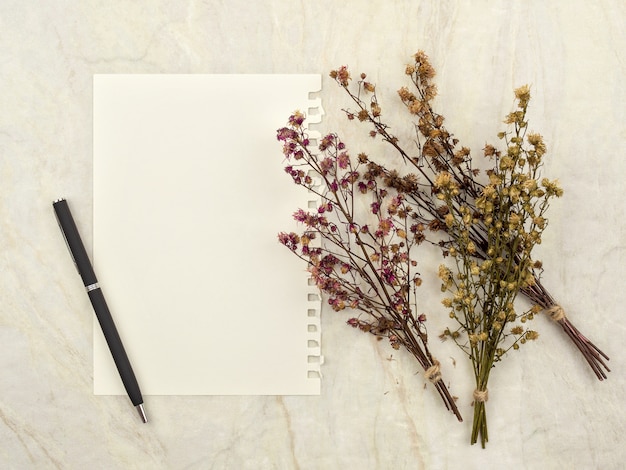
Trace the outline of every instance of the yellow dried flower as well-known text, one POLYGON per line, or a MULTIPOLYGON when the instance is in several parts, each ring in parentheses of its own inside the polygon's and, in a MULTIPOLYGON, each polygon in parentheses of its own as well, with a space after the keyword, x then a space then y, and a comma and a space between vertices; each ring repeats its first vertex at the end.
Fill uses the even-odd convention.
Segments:
POLYGON ((523 122, 523 118, 524 116, 523 112, 519 111, 514 111, 516 112, 509 113, 505 118, 504 123, 509 124, 519 124, 523 122))
POLYGON ((441 264, 439 267, 438 273, 438 277, 445 283, 451 282, 452 278, 452 274, 450 270, 445 265, 441 264))
POLYGON ((547 149, 545 144, 541 135, 536 133, 530 133, 527 138, 528 142, 533 146, 538 157, 542 157, 546 153, 547 149))
POLYGON ((517 227, 521 222, 521 218, 519 214, 515 212, 512 212, 509 216, 509 224, 511 228, 517 228, 517 227))
POLYGON ((513 169, 515 165, 514 161, 509 155, 502 157, 500 161, 500 169, 504 171, 508 170, 513 169))
POLYGON ((411 102, 415 100, 416 100, 416 96, 405 87, 403 87, 398 90, 398 93, 400 97, 403 102, 411 102))
POLYGON ((443 171, 438 174, 435 180, 435 187, 442 188, 448 188, 453 182, 452 177, 450 173, 446 171, 443 171))
POLYGON ((525 339, 528 340, 535 340, 539 337, 539 333, 535 331, 531 330, 527 330, 525 334, 525 339))
POLYGON ((546 178, 544 178, 541 183, 544 188, 549 196, 554 196, 559 197, 563 195, 563 191, 559 184, 558 180, 551 181, 546 178))
POLYGON ((537 189, 537 181, 534 179, 527 179, 522 185, 522 186, 525 190, 529 192, 533 191, 537 189))
POLYGON ((522 108, 526 107, 531 97, 530 92, 530 88, 528 85, 524 85, 514 90, 515 96, 519 102, 519 107, 522 108))
POLYGON ((533 218, 533 223, 537 225, 540 229, 544 229, 546 225, 546 219, 543 217, 541 216, 537 216, 533 218))
POLYGON ((502 180, 501 176, 493 172, 489 174, 489 177, 491 185, 496 186, 502 184, 502 180))
POLYGON ((484 156, 487 157, 491 157, 495 155, 496 154, 496 150, 495 147, 489 144, 487 144, 483 150, 484 152, 484 156))
POLYGON ((451 213, 447 213, 444 219, 446 226, 451 227, 453 226, 454 222, 454 218, 452 214, 451 213))

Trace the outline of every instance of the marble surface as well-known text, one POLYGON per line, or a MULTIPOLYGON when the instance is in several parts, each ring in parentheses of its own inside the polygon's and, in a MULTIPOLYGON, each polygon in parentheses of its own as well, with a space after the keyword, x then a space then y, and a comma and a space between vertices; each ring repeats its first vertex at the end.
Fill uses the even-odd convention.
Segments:
MULTIPOLYGON (((625 207, 622 188, 626 171, 624 156, 625 3, 619 0, 523 1, 283 1, 62 1, 3 0, 0 4, 0 371, 0 468, 205 469, 483 469, 622 469, 626 458, 624 352, 625 207), (459 139, 477 151, 501 129, 501 117, 510 110, 514 86, 532 84, 531 127, 543 133, 551 154, 544 171, 560 179, 567 194, 552 206, 551 223, 540 251, 547 268, 544 280, 579 328, 611 356, 609 380, 599 383, 561 331, 544 318, 535 320, 541 339, 509 357, 493 374, 489 404, 490 441, 486 450, 469 445, 471 371, 452 344, 432 342, 466 420, 461 425, 445 411, 408 356, 345 326, 345 315, 322 311, 323 382, 321 395, 309 397, 145 397, 151 423, 142 425, 125 397, 97 397, 92 394, 92 315, 63 244, 49 203, 61 195, 71 199, 89 249, 92 242, 92 74, 97 73, 324 73, 325 127, 341 132, 358 145, 364 141, 361 130, 343 119, 338 109, 348 104, 326 73, 343 63, 368 73, 391 115, 398 106, 394 90, 405 84, 404 65, 418 48, 428 51, 438 72, 439 106, 459 139)), ((435 289, 422 300, 434 332, 446 325, 435 289)))

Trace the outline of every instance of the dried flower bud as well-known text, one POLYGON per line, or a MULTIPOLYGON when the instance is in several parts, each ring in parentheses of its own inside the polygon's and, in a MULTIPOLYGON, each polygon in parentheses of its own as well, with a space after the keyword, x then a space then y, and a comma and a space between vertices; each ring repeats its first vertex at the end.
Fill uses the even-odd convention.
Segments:
POLYGON ((531 330, 527 330, 525 334, 525 339, 528 340, 535 340, 539 337, 539 333, 535 331, 531 330))
POLYGON ((363 109, 364 110, 360 110, 357 115, 358 120, 362 122, 368 120, 369 118, 369 114, 367 110, 363 109))
POLYGON ((524 85, 514 90, 515 96, 519 102, 518 106, 521 108, 525 108, 530 100, 530 88, 528 85, 524 85))
POLYGON ((351 78, 347 66, 342 66, 337 70, 332 70, 330 73, 330 77, 336 80, 342 87, 347 87, 351 78))
POLYGON ((554 196, 559 197, 563 195, 563 191, 559 185, 558 180, 549 181, 546 177, 540 182, 546 191, 547 196, 554 196))
POLYGON ((379 117, 381 114, 381 107, 376 102, 372 101, 371 105, 372 115, 375 117, 379 117))
POLYGON ((491 157, 495 155, 496 154, 496 150, 495 147, 489 144, 487 144, 483 149, 485 158, 486 157, 491 157))
POLYGON ((403 87, 398 90, 398 93, 402 101, 406 103, 409 102, 416 100, 416 96, 405 87, 403 87))
POLYGON ((449 188, 452 182, 453 182, 451 174, 449 172, 443 171, 438 174, 435 180, 434 184, 436 188, 445 189, 445 188, 449 188))
POLYGON ((536 133, 530 133, 527 138, 528 142, 533 146, 537 156, 542 157, 546 152, 546 146, 541 135, 536 133))
POLYGON ((294 232, 288 233, 282 232, 278 234, 279 243, 281 243, 294 252, 296 250, 300 241, 300 237, 294 232))

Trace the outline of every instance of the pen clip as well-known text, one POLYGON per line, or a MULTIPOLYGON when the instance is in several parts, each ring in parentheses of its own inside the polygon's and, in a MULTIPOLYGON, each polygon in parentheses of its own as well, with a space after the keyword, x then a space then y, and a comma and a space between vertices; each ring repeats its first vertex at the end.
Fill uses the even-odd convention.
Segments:
MULTIPOLYGON (((55 208, 54 212, 56 220, 63 237, 64 241, 69 253, 73 263, 80 277, 80 272, 78 266, 71 249, 65 232, 62 226, 56 210, 55 208)), ((63 197, 54 201, 53 202, 53 209, 55 204, 66 200, 63 197)))

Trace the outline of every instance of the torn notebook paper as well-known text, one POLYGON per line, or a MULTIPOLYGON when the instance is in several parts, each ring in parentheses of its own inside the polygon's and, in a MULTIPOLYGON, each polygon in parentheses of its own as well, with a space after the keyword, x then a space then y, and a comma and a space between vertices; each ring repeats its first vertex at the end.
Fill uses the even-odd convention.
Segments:
MULTIPOLYGON (((278 243, 277 232, 297 229, 290 215, 299 207, 306 208, 311 195, 295 185, 285 172, 281 145, 275 135, 296 108, 308 112, 308 122, 319 122, 322 114, 319 99, 309 98, 322 87, 320 75, 94 75, 94 263, 101 285, 106 286, 109 306, 145 395, 277 395, 320 394, 320 300, 300 260, 278 243)), ((94 389, 96 394, 125 394, 103 337, 95 325, 94 332, 94 389)))

